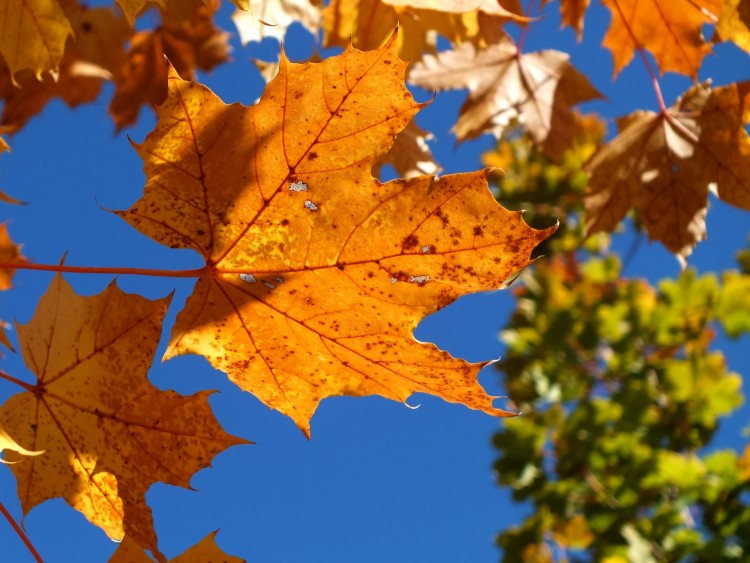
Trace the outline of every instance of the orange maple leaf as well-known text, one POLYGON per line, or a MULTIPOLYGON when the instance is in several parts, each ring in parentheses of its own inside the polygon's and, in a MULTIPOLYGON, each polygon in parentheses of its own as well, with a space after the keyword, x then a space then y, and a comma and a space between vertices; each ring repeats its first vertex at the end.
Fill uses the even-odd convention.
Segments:
MULTIPOLYGON (((127 534, 162 559, 157 550, 151 512, 144 499, 150 484, 159 481, 188 488, 191 475, 209 464, 213 456, 232 445, 247 443, 224 432, 214 418, 208 403, 209 391, 187 396, 155 388, 146 378, 161 332, 161 323, 171 297, 154 301, 123 292, 113 283, 96 297, 78 297, 60 275, 56 275, 30 323, 17 327, 24 362, 37 374, 37 382, 28 391, 12 397, 0 408, 0 427, 29 450, 44 450, 43 454, 10 466, 18 481, 18 490, 24 514, 46 500, 60 496, 116 541, 127 534)), ((22 458, 10 451, 5 456, 12 462, 22 458)))
POLYGON ((664 115, 640 110, 619 120, 619 135, 598 151, 585 166, 591 177, 585 200, 587 233, 613 230, 631 207, 637 208, 650 237, 661 242, 683 262, 698 242, 704 238, 707 198, 710 189, 716 192, 720 199, 743 209, 750 209, 750 140, 744 126, 750 119, 750 81, 712 89, 706 84, 694 86, 664 115))
POLYGON ((716 24, 725 0, 602 0, 612 13, 612 21, 602 44, 613 53, 615 77, 631 60, 636 49, 641 48, 650 50, 662 72, 672 71, 688 75, 696 79, 698 70, 704 57, 711 49, 702 34, 702 26, 707 23, 716 24))
MULTIPOLYGON (((244 563, 244 559, 228 555, 216 545, 215 540, 217 532, 212 532, 197 544, 191 547, 181 554, 169 560, 169 563, 244 563)), ((152 563, 152 559, 148 557, 141 546, 140 546, 127 535, 107 563, 152 563)))
POLYGON ((201 278, 177 319, 165 358, 188 353, 202 354, 241 387, 291 418, 308 434, 309 420, 322 398, 335 395, 380 395, 404 402, 412 392, 426 392, 494 414, 503 415, 475 379, 481 365, 465 363, 430 345, 416 342, 411 334, 421 319, 468 292, 495 289, 528 263, 531 250, 555 229, 533 230, 522 221, 521 214, 500 208, 488 190, 485 171, 436 178, 425 176, 382 184, 371 176, 371 168, 420 108, 403 85, 404 62, 395 55, 395 36, 385 48, 366 53, 352 49, 318 64, 292 64, 282 55, 279 74, 269 83, 256 107, 227 106, 205 87, 184 81, 172 72, 168 99, 158 110, 158 125, 137 150, 145 162, 147 181, 143 198, 118 215, 155 240, 173 248, 193 248, 205 258, 207 275, 201 278))
POLYGON ((438 90, 468 88, 469 94, 454 128, 458 140, 471 139, 489 131, 499 138, 512 121, 519 121, 536 144, 544 144, 546 151, 554 158, 559 158, 570 145, 575 120, 571 108, 575 104, 601 96, 584 75, 578 72, 569 62, 569 55, 555 50, 548 50, 527 54, 520 54, 511 39, 506 36, 500 42, 479 50, 469 43, 462 44, 454 50, 441 52, 436 56, 426 55, 421 63, 417 63, 409 73, 409 82, 425 88, 438 90))
POLYGON ((10 70, 11 79, 18 70, 28 69, 39 79, 45 72, 57 72, 64 51, 66 40, 74 32, 64 11, 56 0, 4 0, 0 12, 0 54, 5 60, 10 70))
POLYGON ((188 79, 194 78, 196 69, 208 71, 227 60, 229 52, 228 33, 218 30, 213 21, 218 5, 196 0, 184 1, 168 0, 165 9, 161 11, 162 25, 156 30, 140 32, 133 36, 125 61, 115 75, 116 91, 109 108, 118 130, 136 121, 142 104, 157 105, 163 102, 167 93, 168 59, 180 75, 188 79))

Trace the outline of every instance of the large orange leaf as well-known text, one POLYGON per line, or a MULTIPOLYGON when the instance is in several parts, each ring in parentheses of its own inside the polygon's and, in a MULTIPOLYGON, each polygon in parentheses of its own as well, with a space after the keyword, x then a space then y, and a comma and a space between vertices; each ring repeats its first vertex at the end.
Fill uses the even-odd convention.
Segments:
POLYGON ((666 114, 639 111, 619 120, 620 134, 593 156, 586 166, 591 175, 589 189, 585 197, 587 232, 612 231, 632 206, 638 210, 651 239, 659 240, 683 262, 699 241, 705 238, 705 222, 707 199, 710 188, 725 202, 750 210, 750 139, 744 127, 750 119, 750 83, 745 81, 712 90, 708 85, 698 85, 690 89, 666 114))
MULTIPOLYGON (((44 450, 44 454, 10 466, 18 481, 18 491, 24 513, 46 500, 61 496, 111 537, 120 540, 126 533, 144 547, 157 554, 151 512, 144 499, 150 484, 159 481, 188 488, 191 475, 209 464, 214 455, 243 440, 227 435, 212 416, 206 391, 188 397, 153 387, 146 378, 161 332, 161 324, 170 298, 151 301, 137 295, 125 294, 113 283, 103 293, 92 297, 77 296, 60 275, 55 277, 30 323, 18 327, 19 340, 26 363, 38 377, 33 389, 10 398, 0 409, 0 426, 22 446, 31 450, 44 450)), ((10 462, 20 458, 10 451, 5 456, 10 462)))
POLYGON ((630 62, 637 47, 651 50, 662 73, 666 71, 672 71, 685 74, 695 78, 703 58, 711 49, 702 34, 702 26, 707 23, 716 24, 725 0, 602 0, 612 13, 612 22, 602 44, 612 51, 615 76, 630 62))
POLYGON ((503 415, 475 380, 481 365, 469 364, 412 337, 412 331, 426 315, 445 306, 464 293, 497 288, 528 263, 531 250, 554 230, 537 231, 524 224, 520 213, 501 209, 488 190, 485 171, 436 178, 425 176, 382 184, 371 176, 371 168, 420 108, 403 85, 404 62, 397 59, 395 37, 384 49, 362 53, 350 47, 342 54, 318 64, 292 64, 282 56, 280 69, 255 107, 226 106, 204 86, 183 81, 172 72, 168 100, 158 110, 158 125, 139 148, 148 180, 143 198, 119 214, 136 228, 169 247, 194 249, 204 257, 209 275, 200 279, 177 320, 165 358, 188 353, 201 354, 239 386, 295 420, 307 434, 310 419, 321 399, 334 395, 380 395, 403 402, 412 392, 426 392, 488 412, 503 415))
POLYGON ((30 69, 37 78, 41 78, 43 73, 57 71, 64 52, 66 41, 73 31, 69 21, 57 0, 3 0, 0 10, 0 53, 7 63, 12 77, 19 70, 30 69))
POLYGON ((469 94, 454 128, 458 140, 471 139, 489 131, 499 137, 508 124, 516 120, 522 124, 535 143, 542 144, 553 158, 559 158, 570 144, 575 128, 571 106, 601 96, 588 80, 569 63, 569 55, 560 51, 548 50, 521 55, 510 38, 504 37, 500 42, 479 50, 467 42, 451 51, 443 51, 436 56, 426 55, 421 63, 416 64, 409 74, 409 81, 421 87, 438 90, 468 88, 469 94))

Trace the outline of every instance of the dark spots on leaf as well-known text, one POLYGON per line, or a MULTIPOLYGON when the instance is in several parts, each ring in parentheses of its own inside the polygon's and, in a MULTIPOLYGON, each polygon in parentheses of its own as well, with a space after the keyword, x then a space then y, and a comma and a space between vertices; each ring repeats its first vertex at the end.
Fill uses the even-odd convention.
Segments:
POLYGON ((282 226, 286 226, 289 225, 289 220, 285 218, 285 219, 282 220, 281 223, 282 226))
POLYGON ((88 21, 84 20, 81 24, 81 29, 84 33, 88 33, 92 31, 93 27, 91 23, 88 21))
POLYGON ((474 236, 483 236, 483 231, 481 226, 474 226, 473 228, 473 232, 474 236))
POLYGON ((392 61, 388 59, 384 59, 386 60, 383 60, 383 64, 388 65, 389 65, 393 62, 392 61))
POLYGON ((205 234, 205 231, 201 229, 199 229, 195 232, 200 236, 201 236, 205 234))
POLYGON ((338 269, 343 271, 346 268, 342 265, 340 265, 339 264, 338 269))
POLYGON ((402 246, 405 250, 413 248, 419 245, 419 243, 417 237, 413 235, 411 235, 405 238, 402 246))
POLYGON ((318 153, 313 151, 309 153, 307 157, 308 160, 312 161, 318 158, 318 153))
POLYGON ((367 275, 368 278, 372 278, 374 277, 374 273, 371 271, 369 271, 367 275))

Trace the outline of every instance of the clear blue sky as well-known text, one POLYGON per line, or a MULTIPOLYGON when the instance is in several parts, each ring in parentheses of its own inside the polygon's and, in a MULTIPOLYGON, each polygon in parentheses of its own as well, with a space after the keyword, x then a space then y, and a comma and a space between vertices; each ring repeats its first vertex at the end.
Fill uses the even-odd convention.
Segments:
MULTIPOLYGON (((154 367, 149 375, 155 385, 188 394, 204 388, 221 390, 210 401, 225 430, 257 443, 233 448, 216 457, 213 468, 198 472, 191 483, 198 492, 157 484, 148 493, 163 553, 171 558, 218 528, 218 543, 229 553, 257 562, 495 561, 500 557, 492 538, 501 529, 521 520, 528 510, 511 503, 509 492, 496 488, 491 469, 494 454, 489 440, 502 421, 422 394, 410 399, 416 410, 377 397, 325 399, 312 421, 312 440, 308 442, 291 421, 237 389, 199 357, 181 357, 154 367)), ((27 207, 2 207, 14 239, 23 243, 26 256, 38 263, 56 263, 69 250, 68 264, 79 265, 189 268, 201 265, 197 254, 161 247, 100 207, 126 209, 141 195, 144 182, 141 162, 123 134, 115 136, 106 109, 112 90, 108 88, 98 102, 72 111, 55 101, 10 142, 13 152, 0 156, 0 188, 30 203, 27 207)), ((609 118, 656 105, 648 77, 637 59, 613 84, 610 54, 599 46, 610 17, 596 2, 587 16, 584 43, 579 46, 571 29, 560 30, 555 2, 527 37, 526 51, 552 47, 571 52, 573 61, 609 99, 585 106, 609 118)), ((510 291, 468 296, 423 322, 415 335, 470 361, 492 360, 504 352, 496 336, 514 305, 510 291)), ((47 562, 105 561, 117 546, 60 499, 34 508, 24 522, 29 536, 47 562)), ((465 94, 442 94, 421 114, 417 121, 436 135, 432 148, 446 173, 481 168, 480 155, 494 144, 489 136, 457 146, 449 132, 465 94)), ((700 245, 689 262, 701 271, 733 268, 735 250, 745 246, 750 216, 713 200, 708 218, 709 240, 700 245)), ((270 41, 261 49, 243 49, 233 34, 234 62, 200 78, 227 102, 253 103, 264 86, 249 58, 252 53, 269 55, 278 48, 270 41)), ((16 289, 0 296, 0 317, 26 323, 52 277, 48 273, 22 272, 16 276, 16 289)), ((177 288, 165 325, 169 327, 192 287, 192 280, 120 277, 121 288, 156 299, 177 288)), ((654 279, 678 274, 679 263, 660 246, 643 244, 626 274, 654 279)), ((748 57, 734 48, 723 46, 706 62, 701 78, 712 76, 717 84, 748 77, 748 57)), ((0 560, 20 563, 32 560, 16 535, 0 520, 0 560)), ((0 500, 20 519, 14 477, 6 467, 0 467, 0 500)), ((66 276, 78 293, 97 294, 111 281, 108 276, 66 276)), ((293 61, 309 55, 313 39, 296 29, 285 44, 293 61)), ((750 411, 745 407, 719 436, 721 445, 736 445, 750 411)), ((730 366, 741 373, 750 371, 746 340, 727 349, 730 366)), ((691 84, 685 77, 667 76, 662 86, 668 103, 691 84)), ((17 355, 5 354, 1 368, 18 377, 34 380, 17 355)), ((153 113, 147 110, 127 135, 140 142, 154 125, 153 113)), ((502 394, 500 375, 490 367, 479 376, 490 394, 502 394)), ((219 21, 222 27, 233 30, 227 1, 219 21)), ((0 384, 0 400, 16 392, 12 385, 0 384)), ((616 240, 617 249, 628 248, 631 238, 627 233, 616 240)), ((428 99, 432 93, 417 92, 418 100, 428 99)), ((167 331, 156 357, 163 355, 167 331)))

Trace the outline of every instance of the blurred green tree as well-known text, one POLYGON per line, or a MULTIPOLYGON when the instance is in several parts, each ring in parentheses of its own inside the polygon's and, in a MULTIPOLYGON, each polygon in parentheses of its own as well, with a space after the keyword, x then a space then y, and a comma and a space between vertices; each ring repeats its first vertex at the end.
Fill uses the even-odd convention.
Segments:
MULTIPOLYGON (((577 143, 556 163, 534 148, 528 138, 518 133, 500 142, 496 150, 485 155, 485 164, 504 169, 495 179, 498 200, 507 207, 527 210, 526 220, 536 226, 561 218, 561 233, 546 242, 541 250, 548 257, 523 274, 524 284, 515 292, 516 309, 500 336, 508 349, 497 367, 502 372, 510 400, 524 415, 505 421, 492 439, 499 456, 494 466, 499 485, 512 487, 514 500, 527 503, 534 509, 521 524, 501 532, 497 538, 505 562, 600 561, 608 563, 674 561, 750 561, 750 445, 742 452, 709 447, 721 420, 742 405, 742 378, 728 369, 723 353, 715 347, 718 330, 733 339, 750 330, 750 279, 746 269, 699 276, 691 269, 654 287, 645 280, 623 277, 620 257, 608 251, 608 237, 594 237, 583 243, 581 195, 588 182, 582 165, 602 140, 604 128, 596 118, 586 117, 577 143)), ((746 252, 739 258, 744 267, 747 263, 746 252)))

